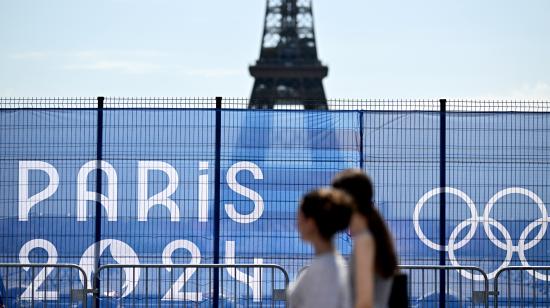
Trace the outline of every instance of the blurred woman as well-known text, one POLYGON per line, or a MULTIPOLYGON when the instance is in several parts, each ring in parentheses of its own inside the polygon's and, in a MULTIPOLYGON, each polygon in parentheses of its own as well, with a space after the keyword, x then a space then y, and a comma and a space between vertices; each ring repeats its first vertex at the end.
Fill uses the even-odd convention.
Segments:
POLYGON ((290 285, 288 292, 288 301, 291 308, 351 308, 350 283, 346 262, 334 246, 333 239, 335 234, 346 229, 349 223, 352 212, 353 202, 350 196, 341 191, 330 189, 319 189, 305 195, 301 202, 297 217, 298 228, 302 239, 308 242, 314 247, 315 257, 310 266, 299 274, 297 280, 290 285))
POLYGON ((398 261, 392 238, 386 224, 374 205, 374 187, 370 178, 362 171, 358 169, 348 169, 338 174, 333 181, 333 187, 343 190, 353 197, 356 206, 350 222, 350 231, 354 241, 353 253, 350 263, 350 271, 353 306, 357 308, 383 308, 388 307, 393 281, 393 277, 397 270, 398 261))

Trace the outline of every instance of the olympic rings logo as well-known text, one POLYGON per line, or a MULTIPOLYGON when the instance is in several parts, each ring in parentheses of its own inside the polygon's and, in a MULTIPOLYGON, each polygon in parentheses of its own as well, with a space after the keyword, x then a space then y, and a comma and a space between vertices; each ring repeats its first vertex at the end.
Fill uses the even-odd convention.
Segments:
MULTIPOLYGON (((467 245, 476 233, 479 223, 483 224, 485 233, 490 241, 499 248, 506 251, 506 256, 504 262, 494 271, 486 275, 489 279, 493 279, 499 270, 510 265, 514 253, 516 252, 523 266, 530 266, 525 256, 526 251, 536 246, 544 237, 550 220, 546 207, 540 197, 530 190, 518 187, 504 189, 495 194, 487 203, 482 216, 478 216, 477 208, 475 204, 468 195, 457 189, 449 187, 433 189, 423 195, 416 204, 413 215, 413 223, 415 231, 420 240, 427 246, 435 250, 447 252, 452 266, 460 266, 455 254, 455 251, 467 245), (440 245, 428 239, 421 228, 419 219, 420 213, 425 203, 431 198, 442 193, 451 194, 456 196, 465 202, 469 209, 471 217, 459 223, 451 233, 447 245, 440 245), (514 245, 510 234, 503 224, 491 217, 491 213, 495 204, 502 198, 513 194, 517 194, 526 196, 536 203, 540 211, 541 217, 531 222, 522 232, 519 238, 517 245, 514 245), (457 237, 468 225, 470 228, 465 237, 457 242, 457 237), (535 237, 531 240, 527 241, 528 236, 533 230, 540 226, 540 229, 535 237), (504 241, 497 238, 491 229, 491 226, 497 229, 504 239, 504 241)), ((459 271, 465 278, 473 280, 480 281, 484 279, 482 275, 478 274, 473 274, 466 271, 459 271)), ((529 274, 540 280, 550 280, 550 275, 545 275, 535 271, 528 271, 529 274)))

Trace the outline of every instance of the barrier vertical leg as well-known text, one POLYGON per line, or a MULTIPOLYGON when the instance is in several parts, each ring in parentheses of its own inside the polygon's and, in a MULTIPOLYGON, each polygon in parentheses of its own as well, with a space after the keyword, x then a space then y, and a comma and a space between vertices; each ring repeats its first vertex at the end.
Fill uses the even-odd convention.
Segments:
MULTIPOLYGON (((98 269, 100 266, 100 245, 98 244, 101 240, 101 203, 100 196, 102 192, 102 173, 101 169, 103 138, 103 113, 104 97, 98 97, 97 116, 97 130, 96 167, 96 186, 95 215, 95 228, 94 241, 96 244, 94 248, 94 273, 97 273, 98 269)), ((99 291, 100 286, 99 275, 94 275, 92 288, 99 291)), ((93 301, 93 307, 99 308, 99 301, 94 292, 93 301)))
MULTIPOLYGON (((440 173, 440 188, 446 188, 446 99, 440 99, 440 173)), ((445 247, 446 229, 446 202, 445 193, 443 190, 440 196, 440 200, 439 209, 440 213, 439 224, 439 239, 440 247, 445 247)), ((446 288, 446 271, 441 268, 439 275, 440 275, 439 280, 440 283, 439 288, 439 299, 440 307, 445 307, 446 297, 445 286, 446 288)), ((444 249, 440 249, 439 254, 439 265, 444 266, 446 262, 446 252, 444 249)))
MULTIPOLYGON (((213 240, 214 264, 220 264, 220 232, 221 216, 220 212, 221 202, 221 194, 220 190, 221 182, 221 119, 222 97, 216 97, 215 129, 215 157, 214 200, 214 238, 213 240)), ((214 276, 213 287, 213 307, 219 307, 219 293, 220 289, 219 272, 219 268, 214 268, 213 271, 214 276)))
POLYGON ((360 169, 363 170, 364 168, 364 146, 363 142, 364 136, 364 111, 360 111, 359 114, 359 121, 360 133, 359 131, 360 136, 359 145, 360 147, 359 152, 360 156, 359 160, 360 164, 360 169))

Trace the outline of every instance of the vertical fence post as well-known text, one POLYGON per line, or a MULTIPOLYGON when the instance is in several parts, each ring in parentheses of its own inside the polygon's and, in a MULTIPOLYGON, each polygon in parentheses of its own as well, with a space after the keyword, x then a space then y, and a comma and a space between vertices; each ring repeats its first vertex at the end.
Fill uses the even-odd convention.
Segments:
MULTIPOLYGON (((221 213, 221 193, 220 189, 221 185, 221 127, 222 97, 216 97, 215 124, 215 161, 214 194, 214 238, 213 240, 214 264, 220 264, 220 235, 221 213)), ((219 293, 220 289, 219 272, 219 268, 214 268, 213 295, 213 307, 219 307, 219 293)))
MULTIPOLYGON (((439 168, 440 174, 440 188, 443 189, 446 187, 446 103, 446 99, 440 99, 440 164, 439 168)), ((439 224, 439 241, 440 247, 445 247, 446 231, 446 198, 444 190, 439 196, 440 197, 439 208, 440 213, 439 224)), ((446 272, 443 268, 440 272, 439 299, 440 307, 445 307, 446 297, 446 272)), ((439 265, 444 266, 446 263, 446 251, 442 248, 439 252, 439 265)))
MULTIPOLYGON (((94 273, 97 273, 98 269, 100 266, 100 247, 99 243, 101 240, 101 221, 102 217, 101 206, 102 208, 100 196, 102 192, 102 175, 101 162, 103 158, 102 152, 103 142, 103 117, 104 97, 97 97, 97 132, 96 155, 96 186, 95 215, 95 225, 94 240, 95 244, 94 249, 94 273)), ((92 286, 93 290, 99 291, 100 283, 98 276, 94 275, 92 286)), ((99 299, 94 295, 93 298, 93 307, 99 308, 99 299)))
POLYGON ((363 141, 364 137, 364 123, 363 125, 364 119, 364 112, 366 111, 359 111, 359 118, 360 124, 359 122, 360 132, 359 131, 360 138, 359 142, 360 150, 359 148, 360 160, 360 169, 363 170, 364 168, 364 145, 363 141))

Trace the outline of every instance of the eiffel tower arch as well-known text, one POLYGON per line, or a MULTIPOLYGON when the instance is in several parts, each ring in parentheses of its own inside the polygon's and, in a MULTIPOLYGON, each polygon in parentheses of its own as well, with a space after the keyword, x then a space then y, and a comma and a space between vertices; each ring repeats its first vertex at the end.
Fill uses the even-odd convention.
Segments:
POLYGON ((248 68, 255 80, 249 103, 249 109, 272 109, 277 105, 302 105, 306 109, 327 109, 327 101, 322 81, 328 74, 328 67, 322 64, 318 58, 311 0, 267 0, 266 10, 260 55, 256 63, 248 68))

